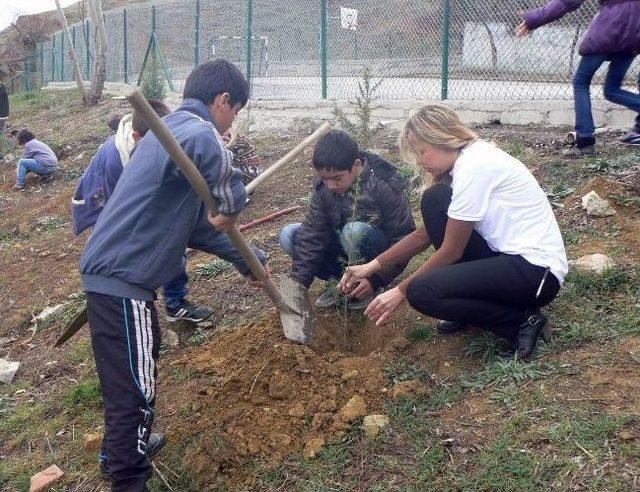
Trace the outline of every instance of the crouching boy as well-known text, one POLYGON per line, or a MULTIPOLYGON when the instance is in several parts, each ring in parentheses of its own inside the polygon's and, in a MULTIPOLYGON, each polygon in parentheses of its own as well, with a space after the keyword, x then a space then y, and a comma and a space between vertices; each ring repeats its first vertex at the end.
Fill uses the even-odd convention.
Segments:
MULTIPOLYGON (((156 289, 180 273, 185 248, 190 247, 214 254, 234 264, 240 273, 250 278, 249 270, 224 232, 245 205, 246 195, 240 172, 232 167, 232 155, 223 145, 220 134, 227 130, 248 99, 248 84, 237 67, 222 59, 197 66, 186 79, 182 107, 164 118, 168 127, 202 174, 218 204, 219 215, 210 218, 204 204, 151 131, 142 139, 103 210, 85 247, 80 263, 83 284, 87 295, 88 316, 93 349, 104 401, 105 426, 104 447, 106 458, 103 469, 113 482, 113 491, 144 491, 151 472, 147 446, 156 445, 157 440, 149 441, 153 421, 160 336, 158 317, 154 303, 156 289)), ((265 254, 257 250, 260 260, 266 264, 265 254)))
MULTIPOLYGON (((404 183, 397 171, 391 164, 374 154, 360 151, 355 141, 344 132, 333 130, 320 139, 314 147, 312 162, 318 176, 311 199, 309 213, 302 223, 289 224, 280 232, 280 244, 284 251, 293 258, 292 278, 308 288, 316 277, 324 280, 339 279, 346 265, 366 262, 416 229, 407 198, 404 193, 404 183)), ((380 272, 359 282, 349 293, 350 298, 348 307, 355 309, 365 307, 372 298, 373 293, 389 284, 406 266, 405 262, 380 272)), ((317 298, 316 307, 325 308, 335 305, 338 298, 337 288, 330 286, 317 298)))

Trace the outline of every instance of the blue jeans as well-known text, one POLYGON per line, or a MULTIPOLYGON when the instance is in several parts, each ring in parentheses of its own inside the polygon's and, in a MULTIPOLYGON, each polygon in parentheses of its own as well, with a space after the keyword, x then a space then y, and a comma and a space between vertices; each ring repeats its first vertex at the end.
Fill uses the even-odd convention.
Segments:
POLYGON ((24 186, 25 182, 25 177, 28 172, 33 172, 39 175, 44 176, 51 175, 57 168, 45 165, 34 159, 21 158, 18 162, 17 167, 17 176, 16 185, 20 186, 24 186))
MULTIPOLYGON (((333 278, 339 278, 344 270, 345 263, 344 259, 351 264, 363 263, 371 260, 388 248, 389 242, 383 232, 378 228, 367 223, 354 221, 344 225, 340 231, 334 231, 316 276, 324 281, 333 278)), ((295 259, 295 246, 294 239, 302 223, 293 223, 284 227, 278 237, 283 251, 295 259)))
POLYGON ((183 299, 187 296, 188 292, 187 286, 188 280, 188 276, 186 270, 186 254, 183 255, 181 272, 172 280, 164 284, 163 288, 165 300, 165 306, 171 309, 175 309, 181 305, 183 299))
POLYGON ((608 60, 610 61, 605 81, 604 90, 605 99, 626 107, 638 113, 635 124, 635 131, 640 131, 640 95, 621 88, 626 74, 636 55, 629 53, 616 53, 614 54, 597 54, 582 56, 573 80, 575 115, 575 127, 577 136, 585 138, 593 137, 595 132, 590 95, 590 87, 593 76, 603 63, 608 60))

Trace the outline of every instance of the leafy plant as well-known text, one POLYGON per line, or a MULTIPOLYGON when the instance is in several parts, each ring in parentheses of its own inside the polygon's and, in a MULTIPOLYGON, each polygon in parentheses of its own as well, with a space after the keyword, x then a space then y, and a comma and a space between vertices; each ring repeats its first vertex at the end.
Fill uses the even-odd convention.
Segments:
POLYGON ((197 264, 194 270, 194 274, 196 279, 207 278, 213 278, 218 276, 231 268, 231 264, 229 262, 219 259, 215 259, 209 262, 197 264))
POLYGON ((373 132, 371 123, 372 103, 377 98, 376 93, 384 79, 372 82, 372 75, 369 68, 365 68, 361 81, 358 82, 358 94, 355 101, 355 115, 358 121, 352 122, 346 115, 342 109, 334 105, 333 114, 338 124, 348 133, 353 137, 361 148, 365 149, 371 147, 373 138, 373 132))
POLYGON ((411 342, 426 341, 433 339, 433 329, 428 323, 422 322, 415 322, 408 328, 405 335, 407 339, 411 342))
POLYGON ((163 100, 167 94, 167 84, 165 79, 162 74, 159 64, 157 53, 153 50, 141 82, 141 88, 144 95, 147 99, 156 99, 163 100))
POLYGON ((512 359, 501 360, 488 364, 485 369, 477 373, 468 375, 463 375, 460 379, 460 383, 463 387, 475 390, 481 390, 488 387, 500 386, 512 383, 518 384, 528 380, 536 380, 540 378, 561 372, 563 368, 556 363, 539 361, 525 362, 518 360, 515 355, 512 359))

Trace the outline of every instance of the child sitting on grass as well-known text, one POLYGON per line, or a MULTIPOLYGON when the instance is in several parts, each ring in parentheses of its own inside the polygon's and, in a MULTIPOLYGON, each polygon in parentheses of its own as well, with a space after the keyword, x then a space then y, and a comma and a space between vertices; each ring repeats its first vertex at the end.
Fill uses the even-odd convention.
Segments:
POLYGON ((52 149, 42 142, 36 139, 33 133, 26 129, 22 129, 17 134, 17 143, 24 146, 24 153, 22 158, 18 161, 17 168, 17 180, 12 190, 21 191, 25 189, 25 179, 27 172, 32 172, 39 175, 43 183, 51 181, 54 173, 59 167, 58 160, 52 149))

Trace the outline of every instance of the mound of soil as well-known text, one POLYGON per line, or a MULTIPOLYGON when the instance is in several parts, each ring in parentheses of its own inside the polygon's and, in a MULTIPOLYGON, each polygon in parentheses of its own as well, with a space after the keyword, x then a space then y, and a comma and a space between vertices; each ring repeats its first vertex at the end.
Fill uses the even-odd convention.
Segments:
POLYGON ((196 475, 199 487, 211 486, 220 475, 238 485, 247 485, 252 476, 247 463, 256 459, 266 468, 274 467, 288 454, 304 451, 308 442, 327 442, 341 435, 359 418, 380 409, 387 388, 383 370, 385 355, 378 350, 393 344, 393 330, 374 330, 370 324, 363 321, 353 324, 348 330, 337 316, 320 319, 316 348, 290 343, 284 339, 277 315, 273 313, 259 322, 222 333, 215 340, 188 350, 182 357, 169 363, 170 368, 160 369, 165 374, 170 373, 159 392, 167 398, 167 409, 161 408, 160 413, 174 442, 187 442, 182 464, 196 475), (351 352, 341 351, 345 343, 351 352), (185 402, 179 407, 175 402, 185 402))

